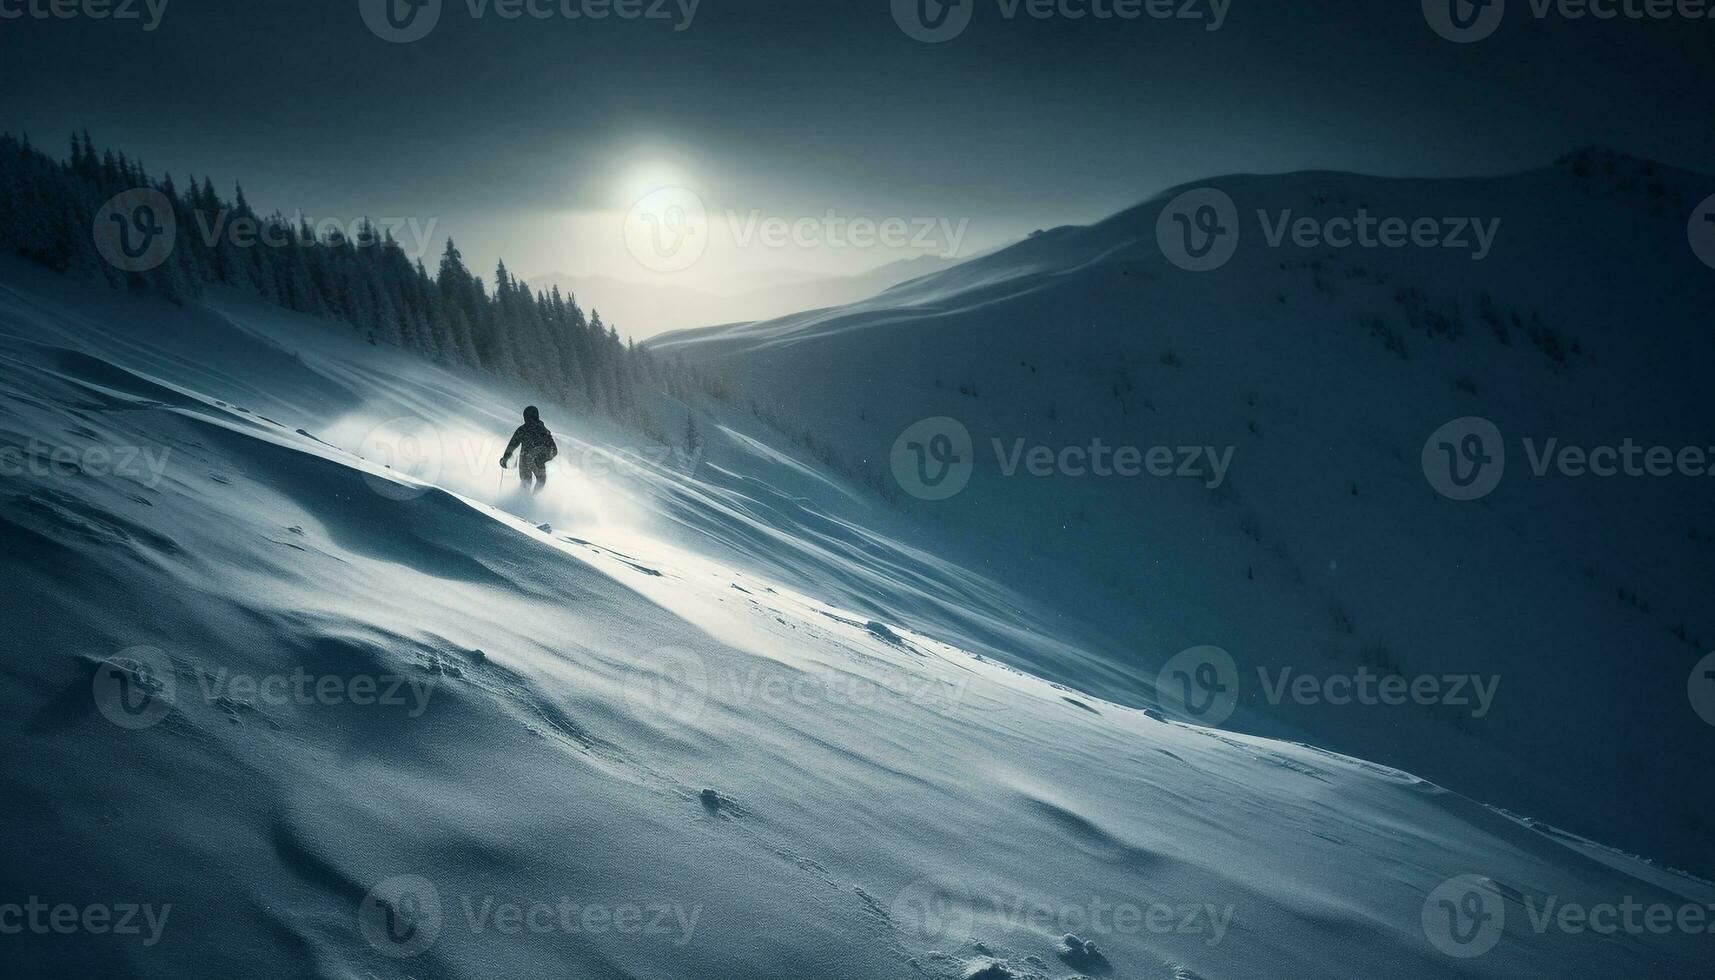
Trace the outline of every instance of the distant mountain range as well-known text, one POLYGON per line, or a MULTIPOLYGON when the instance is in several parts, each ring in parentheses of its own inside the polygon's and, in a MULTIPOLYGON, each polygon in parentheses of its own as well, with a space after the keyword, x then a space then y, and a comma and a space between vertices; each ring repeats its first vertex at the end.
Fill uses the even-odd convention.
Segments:
POLYGON ((555 287, 575 296, 581 306, 601 312, 605 322, 615 326, 623 336, 641 340, 669 331, 721 323, 735 323, 765 320, 805 311, 845 305, 866 299, 894 286, 946 269, 966 259, 926 255, 892 262, 858 275, 829 277, 806 276, 784 273, 771 282, 765 277, 753 277, 730 292, 716 292, 688 287, 631 281, 602 276, 582 276, 554 273, 529 279, 528 284, 539 291, 555 287))
POLYGON ((1112 674, 1065 657, 1019 666, 1118 701, 1147 706, 1160 699, 1157 671, 1180 650, 1220 646, 1240 665, 1238 728, 1302 739, 1414 772, 1460 791, 1709 873, 1715 797, 1706 776, 1710 731, 1687 703, 1687 675, 1715 646, 1708 588, 1715 570, 1709 475, 1640 478, 1541 471, 1556 447, 1595 457, 1628 444, 1671 452, 1715 446, 1707 367, 1715 361, 1715 274, 1697 259, 1697 221, 1715 178, 1594 149, 1524 174, 1464 180, 1387 179, 1326 172, 1217 178, 1161 196, 1089 227, 1062 227, 844 308, 658 337, 650 346, 721 365, 753 403, 885 490, 902 488, 900 453, 916 430, 919 454, 941 436, 942 455, 965 465, 969 485, 951 499, 897 500, 985 550, 973 564, 1106 635, 1112 674), (1492 710, 1467 704, 1350 707, 1280 694, 1281 674, 1497 680, 1492 710), (1431 436, 1471 417, 1487 420, 1505 452, 1504 478, 1479 500, 1450 499, 1430 474, 1437 447, 1470 442, 1431 436), (1097 447, 1195 457, 1191 478, 1031 472, 1029 460, 1097 447), (1183 233, 1210 228, 1237 234, 1197 272, 1169 258, 1183 233), (1387 221, 1421 229, 1433 247, 1347 233, 1387 221))

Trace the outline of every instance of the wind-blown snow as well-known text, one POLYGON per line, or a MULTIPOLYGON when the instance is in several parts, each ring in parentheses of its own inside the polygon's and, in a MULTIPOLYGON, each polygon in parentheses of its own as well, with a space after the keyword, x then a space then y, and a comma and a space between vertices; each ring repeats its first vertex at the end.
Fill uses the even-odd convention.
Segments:
POLYGON ((553 976, 774 978, 1188 976, 1691 976, 1708 957, 1708 936, 1604 936, 1533 930, 1528 910, 1545 902, 1710 904, 1715 888, 1475 803, 1400 771, 1300 745, 1179 725, 1003 666, 1059 651, 1099 680, 1104 657, 1035 603, 922 547, 905 518, 883 512, 734 413, 707 427, 714 444, 704 460, 648 459, 610 477, 590 463, 644 449, 543 403, 563 450, 543 500, 497 494, 495 461, 525 396, 351 341, 332 328, 228 299, 210 310, 83 294, 76 286, 8 263, 0 290, 0 441, 30 463, 0 491, 2 605, 14 630, 1 660, 10 826, 0 843, 7 903, 139 904, 167 912, 154 936, 47 930, 3 937, 7 969, 26 975, 421 977, 553 976), (1462 874, 1486 877, 1505 902, 1505 934, 1491 952, 1460 963, 1437 951, 1423 923, 1435 889, 1462 874), (159 469, 120 467, 94 449, 147 451, 159 469), (49 465, 51 448, 69 451, 79 471, 49 465))

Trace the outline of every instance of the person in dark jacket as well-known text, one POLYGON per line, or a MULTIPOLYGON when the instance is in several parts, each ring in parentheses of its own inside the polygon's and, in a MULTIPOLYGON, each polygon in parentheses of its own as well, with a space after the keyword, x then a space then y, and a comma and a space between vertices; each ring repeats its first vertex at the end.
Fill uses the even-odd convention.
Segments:
POLYGON ((541 421, 538 409, 534 406, 524 408, 524 423, 515 432, 500 461, 501 468, 506 468, 514 451, 519 452, 519 467, 523 485, 538 494, 546 484, 546 464, 558 455, 558 447, 551 433, 541 421))

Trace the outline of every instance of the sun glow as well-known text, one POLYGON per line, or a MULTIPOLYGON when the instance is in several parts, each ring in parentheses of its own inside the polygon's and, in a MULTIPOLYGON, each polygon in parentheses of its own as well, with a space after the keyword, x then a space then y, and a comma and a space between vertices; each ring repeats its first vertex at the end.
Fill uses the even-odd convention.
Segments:
POLYGON ((685 187, 694 189, 695 179, 690 168, 661 156, 651 155, 639 159, 626 161, 615 184, 616 199, 615 204, 622 210, 628 209, 639 199, 664 188, 685 187))

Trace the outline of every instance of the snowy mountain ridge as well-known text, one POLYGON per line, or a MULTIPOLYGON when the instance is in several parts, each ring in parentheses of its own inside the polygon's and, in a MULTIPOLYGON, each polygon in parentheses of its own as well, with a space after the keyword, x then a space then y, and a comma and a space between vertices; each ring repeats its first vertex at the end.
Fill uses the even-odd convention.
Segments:
MULTIPOLYGON (((1196 725, 1127 659, 1090 579, 1019 549, 994 562, 944 514, 901 511, 737 407, 659 404, 662 418, 697 411, 709 443, 700 455, 661 455, 635 437, 538 401, 563 450, 541 499, 500 488, 496 460, 528 394, 518 387, 453 371, 233 294, 197 307, 111 294, 8 260, 0 263, 0 438, 13 469, 0 496, 6 613, 26 626, 7 647, 0 695, 16 759, 5 779, 18 816, 0 856, 26 925, 40 910, 153 911, 154 931, 24 929, 6 943, 12 969, 90 975, 466 976, 971 978, 1342 976, 1691 976, 1705 957, 1715 885, 1492 807, 1399 768, 1309 744, 1196 725)), ((1198 481, 1171 481, 1150 502, 1203 501, 1198 481)), ((1160 621, 1151 646, 1174 647, 1185 622, 1160 621)), ((1288 725, 1247 703, 1233 724, 1288 725)), ((1252 492, 1241 451, 1224 486, 1252 492)), ((1025 508, 992 524, 1022 529, 1025 508)), ((1196 443, 1164 429, 1152 443, 1196 443)), ((1196 567, 1197 551, 1161 549, 1196 567)))
POLYGON ((1706 479, 1693 473, 1715 427, 1704 375, 1714 353, 1710 272, 1686 240, 1715 179, 1592 148, 1530 173, 1474 180, 1401 180, 1322 172, 1228 177, 1175 188, 1096 225, 1053 229, 1010 248, 841 309, 660 337, 654 345, 722 365, 769 417, 790 419, 879 487, 900 488, 898 453, 933 419, 973 447, 963 489, 949 499, 913 499, 910 486, 895 493, 904 508, 975 544, 970 560, 1002 582, 1094 627, 1108 668, 1100 679, 1049 658, 1027 668, 1126 704, 1156 705, 1161 672, 1182 650, 1211 646, 1230 654, 1241 686, 1230 727, 1300 739, 1402 767, 1479 797, 1708 873, 1714 798, 1705 779, 1711 731, 1687 699, 1688 674, 1715 646, 1705 595, 1715 573, 1706 479), (1070 448, 1165 452, 1194 445, 1232 451, 1231 469, 1219 488, 1144 470, 1126 478, 1009 466, 1018 445, 1048 461, 1070 448), (1445 425, 1476 418, 1506 454, 1504 472, 1479 500, 1449 500, 1426 475, 1445 425), (1223 199, 1230 257, 1201 273, 1176 265, 1180 219, 1223 199), (1360 215, 1426 224, 1442 242, 1453 216, 1464 220, 1468 248, 1362 247, 1350 230, 1360 215), (1658 460, 1690 461, 1665 476, 1593 476, 1585 459, 1620 461, 1628 444, 1658 460), (1404 683, 1398 705, 1335 703, 1367 671, 1404 683), (1436 690, 1416 704, 1408 685, 1453 677, 1436 690), (1477 716, 1476 683, 1495 689, 1491 710, 1477 716), (1286 670, 1306 695, 1274 683, 1286 670), (1567 728, 1565 713, 1602 722, 1567 728), (1470 229, 1493 229, 1485 246, 1470 229))

